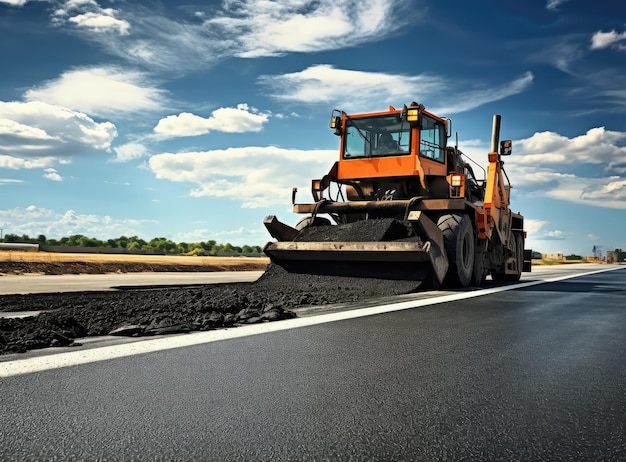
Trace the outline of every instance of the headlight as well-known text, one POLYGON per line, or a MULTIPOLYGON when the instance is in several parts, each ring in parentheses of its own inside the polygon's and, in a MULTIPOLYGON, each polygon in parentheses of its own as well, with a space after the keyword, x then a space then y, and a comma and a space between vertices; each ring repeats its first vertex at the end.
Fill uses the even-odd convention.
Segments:
POLYGON ((459 187, 462 185, 463 181, 463 175, 459 174, 453 174, 455 175, 451 175, 450 184, 454 187, 459 187))

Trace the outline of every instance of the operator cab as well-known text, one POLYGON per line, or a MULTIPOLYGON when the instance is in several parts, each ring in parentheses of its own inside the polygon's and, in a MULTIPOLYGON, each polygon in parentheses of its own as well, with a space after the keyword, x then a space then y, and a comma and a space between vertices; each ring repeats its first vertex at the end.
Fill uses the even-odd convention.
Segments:
POLYGON ((345 184, 358 185, 360 191, 365 192, 351 200, 394 199, 403 199, 417 196, 430 197, 448 197, 448 185, 445 177, 455 169, 454 164, 449 162, 446 154, 449 123, 447 119, 440 118, 424 110, 424 106, 414 103, 409 107, 398 109, 391 107, 385 112, 370 113, 349 115, 343 112, 334 110, 331 119, 331 127, 340 138, 340 157, 336 171, 336 181, 345 184))

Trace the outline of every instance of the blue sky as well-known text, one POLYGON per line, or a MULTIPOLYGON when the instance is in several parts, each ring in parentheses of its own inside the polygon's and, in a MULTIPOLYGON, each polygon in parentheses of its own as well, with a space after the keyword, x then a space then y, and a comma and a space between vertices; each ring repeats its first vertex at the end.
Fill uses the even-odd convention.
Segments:
POLYGON ((300 218, 291 213, 291 187, 299 187, 298 202, 310 201, 309 181, 326 173, 337 157, 337 139, 327 126, 332 108, 352 112, 378 110, 419 101, 430 111, 452 119, 462 152, 484 165, 489 148, 492 114, 503 115, 501 137, 513 139, 513 154, 504 164, 513 185, 512 208, 526 216, 527 246, 542 252, 590 254, 594 245, 610 250, 626 245, 626 5, 616 1, 540 0, 526 2, 403 0, 230 0, 188 3, 173 1, 37 0, 0 0, 0 59, 3 69, 0 79, 0 226, 7 233, 56 238, 77 233, 99 238, 136 235, 192 242, 214 239, 222 243, 261 245, 269 239, 261 223, 266 215, 275 214, 290 224, 300 218))

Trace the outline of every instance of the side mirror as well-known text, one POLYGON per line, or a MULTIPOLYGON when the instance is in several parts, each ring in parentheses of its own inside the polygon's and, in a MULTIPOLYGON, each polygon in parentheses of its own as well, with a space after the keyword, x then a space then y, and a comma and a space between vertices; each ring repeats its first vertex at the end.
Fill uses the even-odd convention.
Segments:
POLYGON ((512 141, 510 140, 505 140, 500 142, 500 155, 503 156, 511 155, 512 151, 512 141))
POLYGON ((341 112, 337 110, 333 110, 332 114, 331 115, 330 128, 334 130, 334 134, 338 136, 342 135, 342 119, 341 112))

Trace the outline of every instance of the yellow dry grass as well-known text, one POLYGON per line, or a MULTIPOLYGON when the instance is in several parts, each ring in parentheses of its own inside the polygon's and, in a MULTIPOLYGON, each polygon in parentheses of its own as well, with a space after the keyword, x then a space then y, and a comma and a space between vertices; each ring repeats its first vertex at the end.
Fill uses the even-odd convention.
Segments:
POLYGON ((119 254, 95 254, 73 253, 59 253, 28 251, 0 251, 0 262, 58 263, 69 262, 104 263, 144 263, 156 265, 177 265, 220 266, 240 266, 247 263, 269 264, 269 259, 264 257, 228 257, 194 256, 139 255, 119 254))

